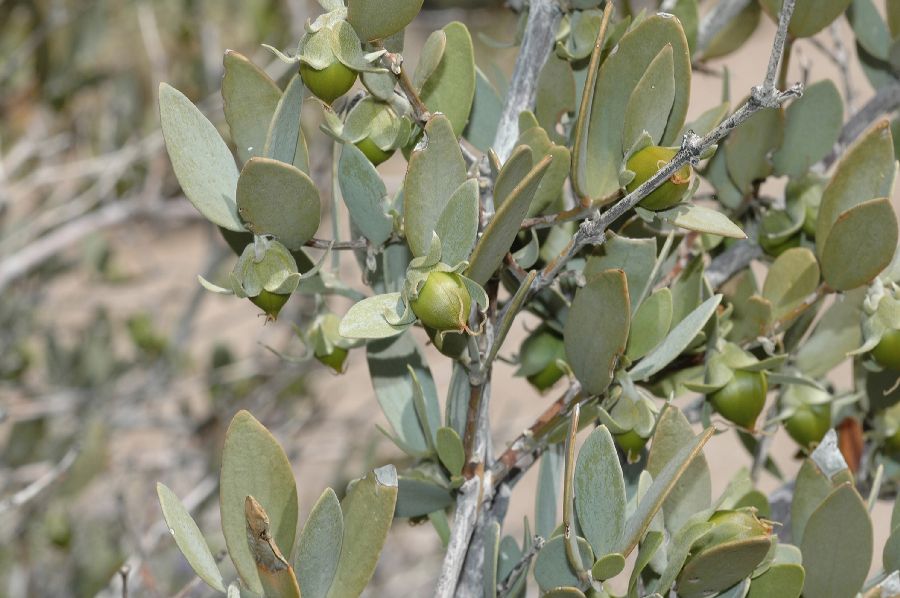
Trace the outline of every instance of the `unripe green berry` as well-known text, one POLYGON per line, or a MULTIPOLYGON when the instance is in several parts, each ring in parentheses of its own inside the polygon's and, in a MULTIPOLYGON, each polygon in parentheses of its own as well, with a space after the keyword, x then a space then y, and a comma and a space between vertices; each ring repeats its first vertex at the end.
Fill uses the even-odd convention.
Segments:
POLYGON ((755 372, 738 370, 734 372, 734 377, 723 387, 709 395, 710 402, 716 411, 726 419, 752 431, 765 404, 767 389, 767 378, 763 372, 755 372))
POLYGON ((642 437, 632 429, 626 432, 614 435, 615 440, 623 450, 630 454, 639 454, 649 439, 642 437))
POLYGON ((716 511, 707 521, 714 525, 710 530, 694 543, 691 549, 691 554, 698 554, 715 546, 736 541, 769 536, 772 531, 772 525, 758 518, 753 508, 744 508, 737 510, 730 510, 716 511))
POLYGON ((822 403, 820 404, 805 404, 797 407, 796 411, 784 421, 784 427, 787 432, 800 446, 807 448, 812 444, 820 442, 831 426, 831 403, 822 403))
MULTIPOLYGON (((626 190, 630 193, 652 177, 666 164, 671 161, 678 152, 677 148, 657 146, 649 146, 640 150, 630 157, 626 165, 627 169, 635 173, 634 179, 626 186, 626 190)), ((680 202, 690 187, 692 173, 690 165, 685 165, 673 174, 668 180, 642 200, 639 205, 645 209, 657 211, 669 208, 680 202)))
POLYGON ((335 59, 333 63, 321 70, 317 70, 306 63, 300 63, 300 74, 304 84, 314 95, 330 105, 334 100, 343 95, 352 87, 357 77, 357 73, 351 69, 335 59))
POLYGON ((267 321, 275 321, 280 311, 291 296, 288 294, 277 294, 263 289, 257 296, 248 298, 257 306, 267 315, 267 321))
POLYGON ((313 356, 321 363, 329 367, 337 373, 343 373, 344 364, 348 355, 348 350, 345 348, 337 346, 333 346, 330 353, 320 354, 317 353, 313 356))
POLYGON ((393 156, 394 150, 388 151, 381 149, 370 137, 366 137, 355 144, 369 160, 373 165, 377 166, 393 156))
POLYGON ((896 371, 900 371, 900 330, 888 330, 882 337, 879 343, 871 352, 872 356, 882 367, 896 371))
POLYGON ((467 329, 467 322, 472 300, 459 274, 444 272, 434 271, 429 274, 416 299, 410 301, 410 308, 423 324, 440 332, 455 331, 460 332, 467 329))
POLYGON ((563 339, 556 333, 546 327, 542 326, 536 330, 522 343, 519 353, 520 366, 528 381, 540 391, 544 391, 553 385, 563 376, 564 372, 557 363, 557 359, 565 359, 565 349, 563 339))

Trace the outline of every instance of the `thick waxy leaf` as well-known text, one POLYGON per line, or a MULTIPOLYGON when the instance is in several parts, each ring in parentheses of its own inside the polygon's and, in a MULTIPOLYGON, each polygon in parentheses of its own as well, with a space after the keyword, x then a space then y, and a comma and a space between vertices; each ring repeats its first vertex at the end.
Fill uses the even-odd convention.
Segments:
POLYGON ((367 360, 371 379, 380 405, 399 440, 417 455, 426 454, 429 450, 429 445, 418 419, 413 401, 415 389, 408 368, 411 367, 421 388, 431 429, 436 431, 440 426, 440 414, 435 385, 423 353, 409 332, 396 338, 369 343, 367 347, 367 360))
POLYGON ((802 565, 790 563, 772 565, 766 572, 752 580, 747 598, 799 598, 804 584, 805 573, 802 565))
POLYGON ((862 336, 859 324, 861 316, 861 305, 866 293, 864 288, 837 297, 836 301, 824 314, 813 333, 805 343, 799 347, 796 357, 797 366, 807 375, 816 379, 823 376, 837 365, 848 358, 848 353, 862 345, 862 336))
POLYGON ((543 537, 550 537, 557 526, 558 518, 559 491, 563 465, 563 444, 559 444, 549 447, 540 460, 538 478, 538 486, 535 499, 535 532, 543 537))
POLYGON ((500 547, 500 523, 496 521, 492 521, 485 532, 484 549, 484 578, 483 580, 484 598, 496 598, 498 582, 503 580, 498 579, 498 563, 500 547))
MULTIPOLYGON (((797 0, 795 7, 788 29, 789 33, 794 37, 809 37, 821 31, 841 15, 851 4, 851 0, 797 0)), ((783 0, 761 0, 761 4, 768 14, 777 22, 783 0)))
POLYGON ((445 51, 447 43, 447 36, 443 30, 438 30, 431 33, 422 48, 417 65, 412 78, 413 85, 417 90, 421 90, 422 86, 425 82, 434 72, 440 63, 445 51))
POLYGON ((626 514, 626 500, 624 480, 615 445, 608 429, 601 425, 592 432, 580 450, 574 474, 575 504, 582 532, 590 544, 595 555, 601 556, 610 554, 618 544, 624 529, 626 514))
POLYGON ((445 115, 435 115, 426 126, 423 140, 418 148, 412 153, 404 183, 404 216, 406 237, 414 256, 426 256, 432 240, 432 234, 451 197, 466 178, 465 163, 450 122, 445 115))
POLYGON ((675 86, 673 48, 671 44, 667 44, 652 61, 631 94, 625 114, 623 140, 623 155, 628 153, 636 142, 644 132, 648 133, 654 145, 658 145, 666 128, 676 92, 675 86))
POLYGON ((177 178, 187 198, 202 215, 212 222, 228 230, 240 232, 246 230, 237 213, 235 191, 238 180, 238 172, 233 156, 213 125, 203 115, 183 93, 162 82, 159 87, 160 117, 167 150, 177 178))
POLYGON ((352 25, 360 39, 364 42, 387 38, 400 31, 412 22, 421 9, 424 0, 348 0, 347 20, 352 25))
POLYGON ((743 46, 758 26, 762 10, 757 2, 750 2, 711 39, 699 41, 701 53, 704 59, 710 59, 720 57, 731 53, 743 46))
POLYGON ((501 264, 505 255, 509 251, 544 176, 553 161, 549 155, 534 166, 512 191, 486 227, 471 256, 470 266, 465 275, 483 287, 501 264))
POLYGON ((220 481, 220 505, 222 528, 229 554, 240 576, 251 591, 261 594, 263 590, 256 564, 247 541, 247 523, 245 515, 245 498, 251 494, 269 515, 270 530, 276 544, 283 554, 290 554, 293 547, 298 519, 298 496, 291 466, 282 448, 268 430, 246 411, 239 411, 227 429, 223 451, 220 481))
POLYGON ((847 151, 835 170, 830 182, 823 192, 817 221, 816 234, 817 254, 821 257, 830 232, 838 218, 849 209, 859 204, 875 198, 891 196, 895 171, 893 142, 888 121, 883 120, 870 129, 858 142, 847 151))
POLYGON ((653 349, 664 339, 670 328, 672 319, 673 308, 671 291, 667 288, 663 288, 656 291, 645 300, 636 311, 631 323, 631 328, 628 339, 626 354, 632 361, 644 356, 653 349))
POLYGON ((325 598, 332 582, 340 556, 344 531, 343 516, 340 503, 334 491, 329 487, 323 493, 311 510, 299 538, 294 567, 303 598, 325 598))
POLYGON ((654 479, 650 487, 638 504, 634 512, 628 519, 619 549, 615 551, 621 554, 627 558, 646 532, 655 516, 672 490, 714 432, 713 428, 708 428, 689 443, 681 447, 654 479))
MULTIPOLYGON (((708 549, 688 560, 679 578, 678 585, 678 595, 687 598, 700 598, 717 594, 729 588, 752 573, 756 567, 765 557, 772 545, 769 537, 760 537, 721 544, 708 549)), ((743 592, 737 595, 743 596, 743 592)))
POLYGON ((320 202, 318 190, 309 177, 294 166, 276 160, 256 157, 249 160, 242 170, 237 185, 237 202, 238 210, 248 229, 258 235, 272 235, 290 250, 299 250, 314 236, 320 221, 320 202))
POLYGON ((593 200, 608 200, 619 190, 619 172, 624 156, 622 149, 626 111, 633 92, 653 60, 667 45, 671 44, 673 55, 675 92, 671 110, 661 141, 663 145, 671 144, 684 123, 689 97, 691 71, 688 44, 679 21, 670 15, 657 14, 647 18, 622 37, 615 51, 603 63, 598 74, 589 116, 583 125, 588 127, 585 151, 578 152, 579 160, 575 165, 575 176, 578 180, 578 188, 593 200))
POLYGON ((542 181, 528 210, 529 217, 538 215, 548 210, 560 196, 565 182, 569 175, 571 164, 571 154, 567 147, 553 143, 545 130, 539 126, 535 126, 522 131, 518 143, 524 144, 531 148, 536 163, 548 155, 552 156, 553 161, 542 181))
POLYGON ((873 528, 865 503, 851 484, 844 484, 833 491, 813 513, 806 526, 801 545, 804 569, 806 573, 803 589, 804 596, 814 596, 824 598, 841 598, 854 595, 859 592, 868 574, 873 552, 873 528))
POLYGON ((292 78, 280 99, 275 110, 266 138, 264 155, 269 158, 293 165, 305 173, 309 171, 308 152, 300 121, 303 100, 304 86, 299 74, 292 78))
POLYGON ((897 248, 898 240, 898 227, 897 216, 888 198, 870 200, 855 206, 842 213, 834 223, 828 235, 827 240, 821 253, 822 271, 825 281, 836 290, 848 290, 867 284, 889 265, 897 248))
POLYGON ((736 187, 744 193, 749 191, 754 181, 768 176, 773 171, 769 156, 772 151, 781 146, 784 130, 784 115, 781 109, 763 109, 752 116, 729 136, 724 143, 724 147, 728 172, 736 187))
POLYGON ((413 517, 421 517, 438 510, 442 510, 453 503, 453 496, 449 490, 432 481, 415 477, 399 477, 399 491, 396 505, 395 516, 404 518, 413 517))
POLYGON ((656 260, 657 245, 654 239, 639 238, 633 239, 609 233, 607 242, 603 244, 604 255, 589 257, 584 270, 585 278, 610 269, 620 269, 624 271, 627 279, 632 311, 638 308, 637 302, 646 286, 653 283, 649 280, 656 260))
POLYGON ((895 571, 900 570, 900 527, 894 527, 890 535, 883 548, 882 555, 883 569, 887 571, 895 571))
POLYGON ((473 103, 468 123, 463 136, 476 148, 482 152, 487 152, 493 143, 495 138, 500 116, 503 109, 503 102, 499 93, 480 69, 476 68, 476 83, 473 103))
POLYGON ((381 245, 389 238, 393 230, 393 218, 385 212, 388 206, 387 193, 384 183, 369 159, 354 144, 344 144, 339 164, 339 182, 343 199, 348 208, 353 225, 374 245, 381 245))
POLYGON ((810 295, 814 293, 819 283, 819 268, 817 260, 810 250, 805 248, 792 248, 781 254, 772 265, 767 274, 763 290, 763 295, 772 305, 772 316, 779 320, 790 314, 810 295))
POLYGON ((554 131, 562 115, 574 111, 575 103, 576 83, 570 62, 552 53, 548 57, 542 68, 538 81, 535 103, 535 115, 541 127, 548 131, 554 131))
POLYGON ((455 134, 458 138, 465 129, 469 119, 475 93, 476 81, 473 44, 468 30, 465 25, 459 22, 452 22, 444 27, 443 31, 446 36, 446 45, 441 61, 422 87, 420 97, 430 111, 443 113, 450 121, 455 134))
POLYGON ((437 430, 436 439, 436 449, 441 462, 452 475, 460 475, 465 464, 465 453, 463 444, 459 435, 453 428, 447 427, 442 427, 437 430))
POLYGON ((645 357, 629 372, 632 378, 637 381, 645 380, 662 369, 681 354, 686 349, 697 334, 701 331, 715 311, 722 299, 722 295, 717 294, 707 300, 695 309, 682 320, 670 331, 665 340, 645 357))
POLYGON ((833 489, 830 481, 811 460, 807 459, 803 463, 796 477, 795 490, 791 506, 791 528, 792 540, 799 545, 802 541, 807 523, 813 512, 818 508, 833 489))
MULTIPOLYGON (((572 568, 566 553, 566 539, 560 534, 546 542, 536 556, 534 570, 534 577, 542 591, 547 591, 551 589, 565 586, 575 588, 582 585, 576 573, 572 568)), ((577 544, 582 563, 590 564, 594 563, 594 556, 588 543, 583 538, 577 537, 577 544)))
POLYGON ((393 337, 406 330, 414 320, 401 324, 390 323, 400 319, 404 310, 400 293, 387 293, 366 298, 352 306, 342 319, 339 328, 340 335, 349 339, 379 339, 393 337))
POLYGON ((670 220, 676 226, 689 230, 731 238, 742 239, 748 238, 743 230, 727 216, 719 211, 698 205, 691 204, 677 207, 663 212, 656 213, 659 217, 670 220))
POLYGON ((365 478, 351 482, 347 494, 341 503, 344 519, 344 530, 340 556, 332 584, 327 594, 328 598, 340 598, 360 595, 371 579, 393 518, 398 490, 397 472, 392 464, 371 471, 365 478))
MULTIPOLYGON (((711 481, 709 467, 704 455, 700 453, 687 468, 670 493, 663 506, 666 528, 673 534, 679 530, 692 515, 709 507, 711 503, 711 481)), ((681 448, 692 443, 695 437, 690 424, 680 409, 669 407, 664 410, 659 419, 651 443, 646 469, 656 479, 681 448)))
POLYGON ((230 129, 232 138, 236 146, 239 159, 244 163, 251 157, 263 155, 267 133, 274 114, 282 94, 275 82, 258 67, 242 55, 232 50, 226 50, 224 60, 225 75, 222 84, 225 117, 230 129))
POLYGON ((206 583, 213 588, 221 592, 225 592, 224 581, 213 556, 199 528, 176 495, 167 486, 157 482, 157 493, 166 523, 179 548, 197 575, 206 583))
POLYGON ((833 82, 828 79, 814 84, 805 89, 802 97, 794 101, 787 109, 783 143, 773 156, 776 174, 799 177, 807 172, 810 167, 828 154, 838 139, 843 121, 843 105, 840 94, 833 82))
POLYGON ((631 317, 631 306, 625 273, 620 270, 610 270, 588 277, 586 286, 577 291, 565 323, 564 338, 567 360, 586 393, 592 395, 602 393, 610 384, 616 364, 625 351, 631 317))
POLYGON ((533 153, 529 147, 524 145, 518 145, 503 165, 496 178, 493 194, 495 209, 499 210, 515 189, 529 173, 534 166, 533 153))

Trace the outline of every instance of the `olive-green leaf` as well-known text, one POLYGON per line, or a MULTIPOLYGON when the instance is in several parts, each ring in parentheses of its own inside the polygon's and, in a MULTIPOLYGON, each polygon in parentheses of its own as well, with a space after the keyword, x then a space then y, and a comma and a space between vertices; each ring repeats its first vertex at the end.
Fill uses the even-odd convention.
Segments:
POLYGON ((541 127, 547 131, 555 131, 557 125, 564 114, 574 111, 575 107, 576 82, 570 62, 552 53, 547 58, 542 68, 538 79, 535 102, 535 115, 541 127))
POLYGON ((701 331, 715 311, 722 299, 722 295, 717 294, 707 300, 691 312, 670 331, 665 340, 638 363, 630 372, 631 377, 638 381, 645 380, 662 369, 680 355, 690 344, 696 335, 701 331))
POLYGON ((676 92, 675 86, 673 48, 671 44, 666 44, 651 62, 632 92, 625 112, 623 140, 623 155, 628 153, 644 132, 648 133, 653 144, 658 145, 666 128, 676 92))
POLYGON ((482 152, 487 152, 494 142, 499 121, 503 108, 503 102, 497 90, 480 69, 476 68, 476 85, 473 103, 468 124, 464 132, 464 137, 476 148, 482 152))
POLYGON ((239 575, 250 590, 260 595, 263 591, 256 564, 247 541, 247 526, 244 507, 246 497, 251 494, 269 515, 271 532, 276 544, 283 554, 290 554, 293 548, 298 519, 298 495, 291 466, 283 450, 271 433, 247 411, 242 410, 235 415, 226 433, 222 457, 220 481, 220 505, 222 528, 229 554, 239 575))
POLYGON ((486 227, 471 256, 470 266, 465 275, 480 285, 484 286, 502 262, 513 243, 543 178, 553 161, 552 156, 547 156, 533 167, 512 191, 486 227))
POLYGON ((419 55, 419 60, 413 74, 412 83, 416 90, 421 90, 422 86, 438 67, 446 49, 447 41, 446 33, 442 30, 433 31, 426 40, 419 55))
POLYGON ((389 238, 393 230, 393 219, 387 212, 388 204, 386 186, 369 159, 355 145, 347 143, 343 147, 339 164, 339 182, 342 196, 350 214, 354 226, 374 245, 381 245, 389 238))
POLYGON ((799 598, 804 584, 805 573, 802 565, 791 563, 772 565, 766 572, 752 580, 747 598, 799 598))
POLYGON ((499 210, 506 200, 532 169, 534 165, 532 150, 527 145, 518 145, 513 150, 510 156, 503 165, 495 180, 493 194, 495 209, 499 210))
POLYGON ((237 185, 237 202, 238 210, 248 229, 258 235, 272 235, 290 250, 299 250, 314 236, 320 221, 320 202, 318 189, 309 177, 294 166, 273 159, 254 157, 247 162, 241 172, 237 185))
POLYGON ((714 432, 713 428, 708 428, 689 443, 681 447, 654 479, 650 487, 638 504, 634 512, 628 519, 619 549, 614 550, 627 558, 649 527, 653 519, 676 484, 686 471, 691 463, 700 453, 704 445, 714 432))
POLYGON ((803 557, 803 567, 806 573, 803 590, 803 595, 821 598, 843 598, 855 595, 862 587, 870 568, 873 550, 873 527, 865 503, 850 483, 846 483, 834 490, 812 514, 807 523, 800 546, 803 557))
POLYGON ((344 531, 343 516, 340 503, 335 493, 331 488, 327 488, 320 497, 311 510, 299 538, 294 567, 303 598, 324 598, 332 582, 339 559, 344 531))
POLYGON ((420 97, 430 111, 443 113, 450 121, 455 134, 458 138, 465 129, 469 119, 475 93, 476 83, 474 52, 471 36, 465 25, 459 22, 452 22, 444 27, 443 31, 446 36, 446 46, 439 64, 422 86, 420 97))
POLYGON ((404 310, 400 293, 386 293, 367 298, 353 305, 344 316, 341 321, 339 328, 340 335, 349 339, 379 339, 395 336, 407 329, 412 320, 405 324, 395 324, 388 321, 386 315, 390 316, 392 322, 399 320, 404 310))
POLYGON ((425 127, 424 139, 411 155, 404 183, 404 215, 406 238, 414 256, 426 255, 431 244, 433 232, 451 197, 466 178, 465 163, 450 121, 443 114, 434 116, 425 127))
MULTIPOLYGON (((565 543, 567 539, 562 535, 558 535, 546 542, 538 553, 534 564, 534 577, 542 591, 548 591, 562 586, 576 588, 582 585, 576 573, 572 568, 566 553, 565 543)), ((577 543, 582 563, 594 563, 593 554, 588 542, 577 536, 577 543)))
MULTIPOLYGON (((670 533, 676 533, 687 521, 694 514, 708 508, 711 503, 712 484, 709 467, 705 457, 701 452, 687 468, 670 493, 663 506, 665 524, 670 533)), ((653 436, 647 462, 646 470, 656 479, 680 449, 694 441, 694 434, 690 424, 680 409, 671 406, 666 408, 660 416, 653 436)))
POLYGON ((157 493, 166 523, 179 548, 197 575, 206 583, 213 588, 221 592, 225 592, 224 580, 206 541, 197 525, 187 510, 178 498, 168 487, 161 483, 157 483, 157 493))
POLYGON ((438 429, 436 436, 436 447, 439 458, 441 462, 451 475, 460 475, 465 464, 465 453, 462 441, 459 435, 453 428, 447 427, 442 427, 438 429))
POLYGON ((753 115, 736 129, 726 140, 722 146, 725 151, 727 170, 736 187, 746 194, 755 180, 766 178, 773 171, 769 155, 781 145, 784 132, 784 112, 780 109, 763 109, 753 115))
POLYGON ((880 198, 867 201, 852 207, 838 217, 831 229, 821 255, 822 271, 825 280, 832 288, 842 291, 849 290, 866 284, 875 278, 889 265, 898 246, 898 225, 897 216, 888 198, 880 198))
POLYGON ((707 60, 724 56, 733 52, 742 47, 758 27, 762 10, 758 2, 748 2, 743 9, 710 39, 700 39, 699 44, 702 57, 707 60))
POLYGON ((559 199, 571 168, 571 153, 567 147, 552 142, 547 132, 539 126, 535 126, 523 131, 517 143, 526 145, 531 148, 534 161, 540 161, 545 155, 551 155, 553 160, 538 189, 528 211, 528 217, 536 216, 544 212, 549 208, 559 199))
POLYGON ((819 264, 810 249, 798 247, 789 249, 780 255, 771 266, 767 274, 763 289, 763 296, 771 302, 773 310, 772 314, 775 319, 780 319, 788 315, 815 291, 819 283, 819 264))
POLYGON ((224 77, 222 83, 222 94, 224 102, 224 113, 240 160, 245 163, 250 157, 263 155, 268 130, 277 106, 282 95, 281 91, 270 77, 243 55, 232 50, 226 50, 224 58, 224 77))
POLYGON ((806 173, 810 167, 826 156, 832 149, 839 137, 843 120, 843 103, 839 92, 832 80, 823 80, 806 88, 802 97, 792 102, 786 111, 786 122, 783 143, 773 156, 775 173, 796 178, 806 173))
POLYGON ((469 258, 476 240, 478 229, 479 207, 479 188, 477 179, 466 179, 457 189, 448 201, 447 205, 436 225, 435 231, 441 240, 442 254, 441 261, 450 265, 455 265, 469 258))
POLYGON ((367 42, 387 38, 404 29, 417 15, 421 9, 424 0, 348 0, 347 19, 363 42, 367 42))
POLYGON ((589 277, 585 286, 577 291, 568 314, 564 329, 564 340, 567 360, 586 393, 591 395, 600 394, 609 386, 618 360, 624 354, 631 320, 631 307, 626 276, 622 270, 609 270, 589 277))
POLYGON ((579 180, 578 188, 593 200, 609 201, 619 190, 619 172, 624 156, 622 152, 625 116, 632 93, 653 60, 666 45, 671 44, 673 52, 675 93, 671 111, 661 141, 664 146, 673 143, 684 123, 689 99, 691 74, 690 55, 686 38, 679 21, 670 15, 657 14, 646 18, 621 38, 615 51, 603 63, 599 71, 589 115, 585 121, 587 129, 586 147, 579 154, 581 163, 576 163, 574 175, 579 180))
POLYGON ((657 346, 666 336, 671 326, 673 310, 672 297, 671 291, 667 288, 662 288, 654 292, 642 302, 632 318, 630 331, 627 344, 626 354, 630 360, 634 361, 644 356, 657 346))
POLYGON ((500 523, 495 520, 489 524, 485 534, 484 544, 483 583, 483 594, 484 598, 497 598, 497 583, 504 580, 498 578, 498 565, 500 546, 500 523))
POLYGON ((727 589, 752 574, 757 565, 764 559, 771 547, 771 541, 767 536, 733 541, 714 546, 690 558, 685 565, 679 577, 677 588, 678 595, 687 598, 701 598, 714 595, 727 589))
MULTIPOLYGON (((814 35, 825 28, 842 14, 851 5, 851 0, 797 0, 788 30, 793 37, 802 38, 814 35)), ((783 0, 761 0, 761 4, 768 14, 777 22, 783 0)))
POLYGON ((574 475, 575 505, 582 533, 589 543, 595 555, 601 556, 610 554, 619 543, 625 525, 627 500, 623 475, 617 452, 611 435, 606 426, 601 425, 592 432, 580 449, 574 475))
POLYGON ((676 226, 689 230, 731 238, 744 239, 748 237, 742 229, 723 213, 707 207, 691 204, 679 206, 656 214, 660 217, 669 220, 676 226))
POLYGON ((817 252, 820 258, 833 225, 840 215, 856 205, 875 198, 891 196, 895 171, 893 142, 888 121, 883 120, 874 126, 846 152, 836 168, 829 183, 823 192, 816 228, 816 238, 817 252))
POLYGON ((300 122, 303 99, 304 85, 299 74, 292 78, 280 99, 275 110, 267 135, 265 143, 264 155, 269 158, 293 165, 305 173, 309 173, 309 163, 307 146, 300 122))
POLYGON ((369 343, 367 347, 367 361, 370 375, 377 399, 388 421, 400 440, 417 455, 428 454, 429 445, 418 419, 414 403, 414 384, 408 368, 412 368, 421 388, 431 429, 435 430, 440 427, 439 418, 434 418, 434 414, 439 412, 437 393, 434 381, 422 350, 408 331, 395 338, 369 343))
POLYGON ((866 293, 864 288, 838 296, 836 301, 824 314, 812 334, 805 343, 801 344, 796 355, 796 364, 806 375, 815 378, 822 377, 837 365, 848 358, 848 353, 859 347, 863 342, 860 324, 861 306, 866 293))
POLYGON ((401 476, 399 479, 398 494, 394 516, 404 518, 421 517, 433 512, 444 509, 453 503, 453 496, 447 488, 427 479, 416 477, 401 476))
POLYGON ((239 174, 233 156, 215 128, 187 97, 166 83, 161 83, 159 87, 160 119, 167 150, 176 176, 187 198, 205 218, 226 229, 239 232, 245 230, 237 212, 235 192, 239 174))
POLYGON ((371 472, 364 478, 352 482, 341 504, 344 518, 344 530, 340 556, 332 584, 327 594, 328 598, 341 598, 359 596, 368 584, 375 570, 381 550, 392 522, 398 491, 397 473, 393 465, 386 465, 371 472))
POLYGON ((620 269, 624 271, 627 279, 632 311, 637 309, 637 302, 646 286, 653 283, 649 280, 657 258, 657 244, 654 238, 630 238, 609 233, 603 246, 604 254, 600 256, 593 256, 589 257, 584 269, 585 278, 610 269, 620 269))
POLYGON ((886 571, 895 571, 900 569, 900 527, 894 527, 883 548, 882 554, 883 568, 886 571))
POLYGON ((539 466, 537 488, 535 495, 535 532, 543 537, 550 537, 557 526, 560 497, 560 486, 563 464, 563 444, 550 445, 541 458, 539 466))

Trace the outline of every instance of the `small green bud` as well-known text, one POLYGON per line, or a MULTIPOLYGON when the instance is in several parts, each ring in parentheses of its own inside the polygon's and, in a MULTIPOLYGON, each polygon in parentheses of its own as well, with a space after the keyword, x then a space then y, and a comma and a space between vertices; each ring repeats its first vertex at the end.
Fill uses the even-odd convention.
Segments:
POLYGON ((879 343, 872 349, 871 354, 875 361, 884 368, 896 371, 900 371, 900 330, 889 330, 883 334, 879 343))
POLYGON ((565 374, 557 363, 558 359, 565 359, 565 349, 563 340, 559 334, 545 326, 541 326, 525 339, 520 347, 519 356, 520 366, 519 375, 525 375, 527 380, 542 393, 558 381, 565 374))
POLYGON ((614 439, 621 448, 628 453, 629 456, 634 455, 638 455, 649 439, 642 437, 634 430, 630 430, 626 432, 614 435, 614 439))
MULTIPOLYGON (((634 179, 626 186, 626 190, 630 193, 652 177, 664 166, 673 159, 678 152, 678 148, 674 148, 658 146, 649 146, 640 150, 630 157, 626 165, 627 169, 635 173, 634 179)), ((642 200, 639 205, 648 210, 658 211, 667 209, 680 202, 690 187, 692 172, 690 165, 685 165, 673 174, 668 180, 642 200)))
POLYGON ((697 555, 709 549, 722 544, 743 540, 770 536, 773 528, 770 523, 757 517, 755 508, 744 508, 736 510, 729 510, 717 511, 707 520, 714 525, 710 530, 694 543, 691 549, 691 555, 697 555))
POLYGON ((317 361, 329 367, 336 373, 343 373, 344 364, 349 353, 347 349, 339 346, 334 346, 330 353, 315 353, 314 355, 317 361))
POLYGON ((439 332, 455 331, 460 332, 468 330, 467 323, 472 300, 459 274, 445 272, 433 271, 428 276, 417 297, 409 303, 413 312, 426 327, 432 328, 439 332))
POLYGON ((267 321, 275 321, 280 311, 291 296, 288 294, 278 294, 263 289, 258 296, 253 297, 249 297, 250 301, 258 307, 263 310, 267 317, 267 321))

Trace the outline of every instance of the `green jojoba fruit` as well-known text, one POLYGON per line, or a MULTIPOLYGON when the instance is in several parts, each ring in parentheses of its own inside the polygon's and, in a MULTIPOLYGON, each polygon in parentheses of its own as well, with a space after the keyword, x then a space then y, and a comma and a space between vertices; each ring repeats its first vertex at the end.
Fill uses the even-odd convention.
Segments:
POLYGON ((639 454, 649 439, 642 437, 636 432, 633 429, 626 432, 614 435, 614 438, 618 445, 625 451, 630 454, 639 454))
POLYGON ((426 327, 432 328, 439 332, 455 331, 460 332, 467 330, 467 322, 472 300, 459 274, 445 272, 433 271, 428 275, 415 300, 410 301, 410 307, 413 312, 426 327))
POLYGON ((716 511, 707 521, 714 526, 695 542, 691 549, 691 554, 695 555, 719 545, 737 541, 770 536, 773 528, 771 524, 757 517, 755 508, 744 508, 736 510, 730 510, 716 511))
POLYGON ((426 327, 426 332, 436 349, 442 354, 453 359, 457 359, 461 357, 463 353, 467 351, 468 347, 468 341, 465 333, 449 332, 441 334, 436 330, 432 328, 426 327))
POLYGON ((369 137, 366 137, 355 144, 369 160, 373 165, 378 166, 392 156, 395 150, 386 151, 382 149, 369 137))
POLYGON ((321 70, 317 70, 305 63, 300 64, 300 74, 304 84, 314 95, 330 105, 334 100, 343 95, 352 87, 357 77, 357 73, 336 59, 333 63, 321 70))
POLYGON ((519 357, 522 372, 528 372, 526 379, 541 392, 545 391, 558 381, 565 373, 557 363, 557 359, 565 359, 565 349, 563 339, 556 333, 542 325, 524 340, 520 348, 519 357))
POLYGON ((785 420, 784 427, 790 437, 802 447, 807 448, 816 443, 820 442, 831 426, 831 403, 821 403, 819 404, 806 404, 799 406, 793 414, 785 420))
MULTIPOLYGON (((674 148, 658 146, 648 146, 638 151, 628 160, 626 165, 627 169, 635 173, 634 179, 625 187, 630 194, 654 175, 677 154, 679 148, 674 148)), ((671 176, 668 180, 642 200, 639 205, 646 209, 656 211, 668 209, 681 201, 690 186, 692 174, 691 165, 685 165, 671 176)))
POLYGON ((900 371, 900 330, 889 330, 884 334, 876 347, 872 349, 871 354, 875 361, 883 367, 889 369, 896 371, 900 371))
POLYGON ((326 354, 319 354, 317 353, 314 355, 315 359, 324 365, 331 368, 337 374, 343 373, 344 369, 344 365, 349 353, 347 349, 339 346, 333 346, 331 352, 326 354))
POLYGON ((765 235, 760 236, 759 241, 760 247, 769 255, 773 257, 778 257, 783 253, 789 249, 801 246, 801 239, 799 234, 796 234, 784 240, 775 242, 769 239, 765 235))
POLYGON ((249 297, 250 301, 260 308, 267 316, 267 321, 275 321, 280 311, 291 296, 288 294, 277 294, 263 289, 256 297, 249 297))
POLYGON ((765 404, 767 389, 767 378, 763 372, 753 372, 741 370, 734 371, 734 377, 724 386, 709 395, 710 402, 716 411, 726 419, 749 430, 753 430, 757 420, 765 404))

